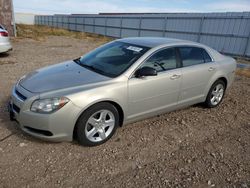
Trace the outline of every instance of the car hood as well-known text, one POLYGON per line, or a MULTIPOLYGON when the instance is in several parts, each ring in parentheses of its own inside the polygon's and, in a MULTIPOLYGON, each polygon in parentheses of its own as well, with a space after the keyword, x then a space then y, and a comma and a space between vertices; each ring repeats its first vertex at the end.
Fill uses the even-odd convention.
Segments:
POLYGON ((73 61, 68 61, 70 62, 66 62, 46 67, 35 71, 28 74, 22 79, 19 81, 19 85, 20 85, 27 90, 34 93, 39 93, 66 88, 85 85, 86 84, 92 84, 108 80, 112 78, 110 78, 99 74, 85 68, 79 65, 73 61))

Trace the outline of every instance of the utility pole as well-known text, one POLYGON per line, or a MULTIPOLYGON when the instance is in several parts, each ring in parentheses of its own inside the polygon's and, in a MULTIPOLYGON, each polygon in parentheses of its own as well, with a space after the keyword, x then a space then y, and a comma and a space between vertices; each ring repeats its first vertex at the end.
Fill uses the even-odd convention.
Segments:
POLYGON ((12 16, 12 21, 14 36, 16 37, 17 36, 16 29, 15 16, 14 11, 13 0, 10 0, 11 2, 12 16))
POLYGON ((16 36, 16 31, 14 15, 13 3, 12 0, 0 0, 0 24, 4 26, 8 31, 11 36, 16 36))

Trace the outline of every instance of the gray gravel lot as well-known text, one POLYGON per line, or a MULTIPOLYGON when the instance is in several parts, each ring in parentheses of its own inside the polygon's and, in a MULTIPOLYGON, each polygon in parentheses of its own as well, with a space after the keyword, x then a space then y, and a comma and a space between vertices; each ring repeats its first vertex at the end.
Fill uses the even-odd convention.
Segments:
POLYGON ((224 102, 216 109, 206 109, 199 105, 159 116, 122 127, 116 133, 112 139, 103 145, 91 148, 82 147, 75 142, 71 143, 53 143, 41 141, 24 134, 18 128, 18 123, 9 121, 6 106, 9 99, 11 87, 19 77, 35 69, 77 57, 101 44, 92 39, 84 40, 62 37, 52 36, 41 42, 28 39, 18 39, 13 42, 14 49, 9 56, 0 55, 0 187, 75 187, 79 186, 86 187, 189 187, 250 187, 250 78, 237 76, 233 85, 227 92, 224 102))

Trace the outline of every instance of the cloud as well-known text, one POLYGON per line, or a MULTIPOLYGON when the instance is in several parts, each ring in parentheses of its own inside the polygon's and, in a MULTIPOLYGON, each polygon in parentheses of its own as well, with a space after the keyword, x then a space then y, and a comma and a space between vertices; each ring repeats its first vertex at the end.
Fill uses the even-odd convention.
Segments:
POLYGON ((225 11, 229 12, 238 11, 240 12, 245 11, 250 11, 250 1, 240 0, 236 1, 226 1, 216 2, 208 4, 205 6, 208 10, 217 11, 225 11))
MULTIPOLYGON (((44 1, 34 0, 25 1, 19 0, 14 0, 14 6, 15 12, 28 12, 45 14, 66 13, 70 14, 71 13, 83 13, 87 14, 89 13, 112 12, 139 12, 137 13, 146 12, 154 12, 158 13, 163 12, 186 12, 195 11, 190 9, 182 8, 178 8, 167 6, 168 8, 163 7, 158 4, 162 2, 167 5, 166 1, 159 0, 157 3, 155 1, 145 0, 125 1, 119 0, 111 0, 107 1, 95 0, 88 1, 74 0, 43 0, 44 1)), ((170 0, 167 2, 177 2, 177 0, 170 0)), ((178 2, 185 2, 188 0, 178 0, 178 2)))
POLYGON ((204 11, 208 12, 235 11, 250 11, 250 0, 240 0, 236 1, 232 0, 221 0, 223 1, 215 0, 207 0, 203 1, 193 0, 125 0, 88 0, 41 0, 13 0, 15 12, 23 12, 41 14, 77 14, 90 14, 104 12, 126 12, 128 13, 135 12, 139 13, 146 12, 164 13, 169 12, 200 12, 204 11))

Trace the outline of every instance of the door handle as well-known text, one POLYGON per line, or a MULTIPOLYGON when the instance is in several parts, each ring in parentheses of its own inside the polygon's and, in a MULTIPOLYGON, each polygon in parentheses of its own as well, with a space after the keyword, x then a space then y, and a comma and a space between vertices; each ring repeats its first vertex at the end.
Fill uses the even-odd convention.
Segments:
POLYGON ((217 68, 212 67, 209 67, 208 71, 213 71, 217 68))
POLYGON ((170 79, 173 80, 177 79, 181 77, 181 75, 175 74, 171 76, 170 79))

